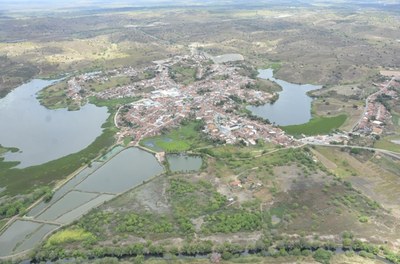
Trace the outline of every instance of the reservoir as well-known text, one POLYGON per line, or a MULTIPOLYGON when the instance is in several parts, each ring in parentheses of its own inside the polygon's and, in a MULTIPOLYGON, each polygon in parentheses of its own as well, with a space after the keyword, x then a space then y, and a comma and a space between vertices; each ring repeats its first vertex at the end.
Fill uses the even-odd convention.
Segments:
POLYGON ((202 165, 202 158, 199 156, 192 156, 184 154, 168 154, 167 156, 167 160, 169 164, 170 170, 173 172, 185 172, 196 171, 200 170, 200 169, 202 165))
POLYGON ((136 186, 141 184, 145 181, 163 172, 163 168, 152 154, 137 148, 130 148, 123 151, 118 154, 103 166, 88 177, 78 185, 76 186, 76 190, 90 192, 100 192, 116 194, 126 191, 136 186))
POLYGON ((282 126, 304 124, 311 120, 311 106, 312 98, 307 95, 308 91, 316 90, 321 88, 321 86, 307 84, 303 85, 295 84, 273 78, 273 69, 267 69, 265 70, 259 70, 259 74, 258 77, 264 79, 268 79, 275 82, 281 86, 282 90, 279 94, 278 100, 272 104, 268 103, 260 106, 249 106, 247 109, 251 111, 255 115, 267 119, 272 123, 282 126))
POLYGON ((0 235, 0 257, 16 254, 35 247, 46 235, 55 230, 78 219, 91 210, 96 207, 124 192, 129 190, 158 175, 164 171, 164 169, 153 155, 138 148, 132 148, 124 149, 121 147, 116 147, 97 161, 92 163, 92 167, 84 169, 54 193, 53 198, 47 203, 40 203, 30 210, 25 217, 14 222, 0 235))
POLYGON ((14 153, 9 152, 4 155, 5 161, 20 161, 19 168, 42 164, 82 150, 95 140, 102 132, 101 126, 106 120, 108 116, 107 107, 97 107, 91 104, 84 105, 79 111, 69 111, 66 109, 50 110, 41 105, 36 97, 36 93, 42 89, 54 83, 54 81, 42 80, 33 80, 30 82, 22 85, 10 93, 4 98, 0 99, 0 144, 6 147, 16 147, 21 151, 14 153))

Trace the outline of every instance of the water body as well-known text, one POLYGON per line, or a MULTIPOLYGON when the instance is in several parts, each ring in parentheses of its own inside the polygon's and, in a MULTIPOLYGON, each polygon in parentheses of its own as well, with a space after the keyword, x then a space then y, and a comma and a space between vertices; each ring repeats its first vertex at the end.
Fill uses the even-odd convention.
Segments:
POLYGON ((57 226, 53 225, 37 223, 29 221, 25 221, 17 220, 1 235, 0 240, 0 257, 18 253, 31 248, 39 241, 49 232, 57 228, 57 226))
POLYGON ((47 207, 48 207, 57 201, 62 197, 72 190, 75 186, 92 173, 102 165, 102 163, 98 162, 93 162, 91 167, 88 167, 84 169, 79 173, 60 188, 53 194, 52 199, 48 202, 42 202, 37 205, 30 210, 27 214, 27 216, 31 217, 35 217, 47 207))
POLYGON ((92 209, 115 197, 119 194, 135 187, 163 172, 164 170, 153 155, 138 148, 130 148, 121 151, 121 147, 116 147, 97 161, 92 163, 92 167, 84 169, 54 193, 52 199, 47 203, 40 203, 27 213, 28 218, 24 221, 18 220, 11 224, 0 236, 0 257, 19 253, 32 248, 38 244, 47 234, 63 225, 69 224, 81 217, 92 209))
POLYGON ((193 171, 199 171, 202 165, 202 158, 199 156, 191 156, 184 154, 170 154, 168 155, 167 156, 167 160, 169 164, 170 170, 173 172, 180 172, 193 171))
POLYGON ((279 94, 279 99, 273 104, 268 103, 260 106, 249 106, 248 109, 255 115, 267 119, 272 123, 283 126, 290 125, 295 125, 307 123, 312 118, 311 113, 311 106, 312 98, 307 95, 308 90, 309 91, 320 89, 322 86, 307 84, 303 85, 295 84, 273 78, 273 69, 268 69, 264 70, 259 70, 259 74, 258 77, 264 79, 268 79, 277 83, 282 87, 282 91, 279 94))
POLYGON ((71 217, 62 217, 66 214, 75 211, 74 215, 81 215, 92 208, 97 206, 97 202, 108 200, 119 194, 137 186, 143 182, 163 172, 163 168, 152 154, 137 148, 131 148, 121 151, 121 147, 116 147, 99 159, 103 162, 93 162, 92 167, 84 169, 55 192, 52 198, 48 203, 42 202, 30 210, 27 215, 40 220, 51 221, 59 221, 56 219, 68 219, 71 217), (87 207, 88 210, 82 210, 87 207))
POLYGON ((78 190, 90 192, 97 192, 117 194, 128 190, 155 176, 163 172, 163 168, 152 154, 137 148, 130 148, 121 152, 103 166, 88 177, 81 183, 74 188, 78 190))
POLYGON ((41 105, 36 97, 36 93, 42 89, 54 83, 54 81, 42 80, 33 80, 30 82, 22 85, 10 93, 4 98, 0 100, 0 144, 9 147, 17 147, 21 152, 13 153, 8 152, 4 156, 6 161, 20 161, 19 168, 42 164, 82 150, 95 140, 94 139, 102 133, 101 125, 106 121, 108 115, 106 107, 97 107, 91 104, 87 104, 78 111, 69 111, 66 109, 50 110, 41 105))

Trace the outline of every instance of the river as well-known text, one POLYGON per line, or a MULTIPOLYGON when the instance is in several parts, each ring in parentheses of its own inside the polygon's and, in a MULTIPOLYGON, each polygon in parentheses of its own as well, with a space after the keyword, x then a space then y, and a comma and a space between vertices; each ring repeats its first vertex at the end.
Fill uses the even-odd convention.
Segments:
POLYGON ((321 88, 321 86, 308 84, 300 85, 273 78, 273 69, 266 69, 264 70, 259 70, 259 74, 258 77, 264 79, 268 79, 275 82, 281 86, 282 90, 279 94, 278 100, 272 104, 268 103, 260 106, 249 106, 247 109, 251 111, 255 115, 267 119, 272 123, 282 126, 304 124, 311 120, 311 106, 312 98, 307 95, 308 91, 316 90, 321 88))

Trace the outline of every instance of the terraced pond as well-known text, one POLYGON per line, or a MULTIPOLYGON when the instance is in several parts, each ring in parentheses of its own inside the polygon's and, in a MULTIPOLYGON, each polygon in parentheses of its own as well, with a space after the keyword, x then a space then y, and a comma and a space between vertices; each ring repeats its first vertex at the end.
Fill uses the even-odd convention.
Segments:
POLYGON ((16 254, 32 248, 39 243, 47 234, 64 225, 72 222, 87 213, 88 211, 113 198, 117 195, 135 187, 163 172, 164 170, 153 155, 138 148, 131 148, 125 149, 121 147, 116 147, 89 167, 83 170, 55 192, 51 200, 47 203, 42 202, 37 205, 28 212, 27 216, 12 223, 0 236, 0 257, 16 254))

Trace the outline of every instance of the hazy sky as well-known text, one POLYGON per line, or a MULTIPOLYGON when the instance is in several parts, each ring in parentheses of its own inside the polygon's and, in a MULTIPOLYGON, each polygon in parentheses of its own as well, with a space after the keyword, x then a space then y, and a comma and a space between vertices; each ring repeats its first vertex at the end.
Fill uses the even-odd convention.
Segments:
POLYGON ((396 3, 399 4, 399 0, 117 0, 113 1, 109 0, 68 0, 70 1, 62 0, 0 0, 0 10, 21 11, 40 9, 51 9, 76 8, 85 8, 101 7, 105 8, 116 7, 139 6, 170 5, 183 5, 216 4, 220 5, 236 3, 248 4, 261 3, 269 3, 274 2, 279 3, 283 2, 288 5, 292 2, 311 3, 320 2, 342 4, 348 4, 349 2, 358 3, 388 3, 392 4, 396 3))

